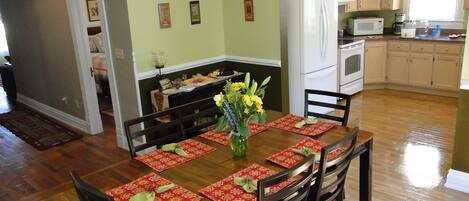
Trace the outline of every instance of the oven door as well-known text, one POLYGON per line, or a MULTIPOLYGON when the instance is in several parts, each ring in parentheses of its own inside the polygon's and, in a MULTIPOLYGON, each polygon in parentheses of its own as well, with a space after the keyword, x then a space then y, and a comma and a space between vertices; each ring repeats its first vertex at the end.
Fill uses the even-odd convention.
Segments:
POLYGON ((358 44, 343 48, 340 49, 340 70, 339 68, 340 73, 339 78, 340 76, 340 85, 344 85, 363 78, 364 74, 364 44, 358 44))

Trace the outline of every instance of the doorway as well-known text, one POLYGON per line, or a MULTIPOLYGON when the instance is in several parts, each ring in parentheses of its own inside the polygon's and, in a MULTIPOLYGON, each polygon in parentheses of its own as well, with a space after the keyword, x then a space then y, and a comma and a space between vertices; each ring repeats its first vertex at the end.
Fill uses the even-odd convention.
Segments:
POLYGON ((105 4, 105 0, 67 0, 67 2, 73 36, 75 40, 76 55, 78 62, 78 69, 80 76, 80 82, 82 91, 87 123, 89 124, 89 134, 100 134, 103 130, 103 123, 114 122, 116 132, 122 131, 122 123, 117 90, 116 85, 116 77, 114 73, 114 68, 109 37, 109 30, 107 23, 105 4))

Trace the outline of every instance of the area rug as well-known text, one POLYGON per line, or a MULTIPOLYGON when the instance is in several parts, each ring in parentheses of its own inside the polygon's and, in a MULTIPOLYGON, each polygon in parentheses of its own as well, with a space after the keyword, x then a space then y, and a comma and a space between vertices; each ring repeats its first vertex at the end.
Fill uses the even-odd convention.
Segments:
POLYGON ((42 151, 77 139, 80 139, 82 136, 64 127, 57 124, 50 120, 46 117, 33 111, 26 109, 18 109, 5 114, 0 115, 0 124, 6 128, 12 133, 37 149, 42 151))

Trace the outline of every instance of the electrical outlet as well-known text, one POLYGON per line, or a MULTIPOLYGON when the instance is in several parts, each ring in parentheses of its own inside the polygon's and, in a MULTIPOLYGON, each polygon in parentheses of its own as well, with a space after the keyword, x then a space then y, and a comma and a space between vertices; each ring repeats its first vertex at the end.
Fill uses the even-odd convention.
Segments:
POLYGON ((115 58, 118 59, 125 59, 125 56, 124 49, 120 48, 115 48, 114 50, 115 58))
POLYGON ((62 103, 63 101, 65 105, 68 105, 68 98, 66 97, 62 97, 61 99, 62 103))

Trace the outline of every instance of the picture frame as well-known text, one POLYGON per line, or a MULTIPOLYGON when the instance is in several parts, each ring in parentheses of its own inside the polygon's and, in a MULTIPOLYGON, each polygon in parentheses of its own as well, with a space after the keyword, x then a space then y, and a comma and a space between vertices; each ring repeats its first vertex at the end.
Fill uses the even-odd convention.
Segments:
POLYGON ((254 21, 254 4, 253 0, 244 0, 244 7, 245 17, 245 21, 254 21))
POLYGON ((171 19, 170 8, 170 4, 168 3, 159 3, 158 5, 159 17, 160 27, 161 29, 170 28, 171 26, 171 19))
POLYGON ((98 1, 96 0, 87 0, 87 7, 89 22, 93 22, 100 21, 99 12, 98 1))
POLYGON ((190 1, 189 4, 191 23, 193 25, 197 24, 201 24, 201 19, 200 6, 200 2, 198 1, 190 1))

